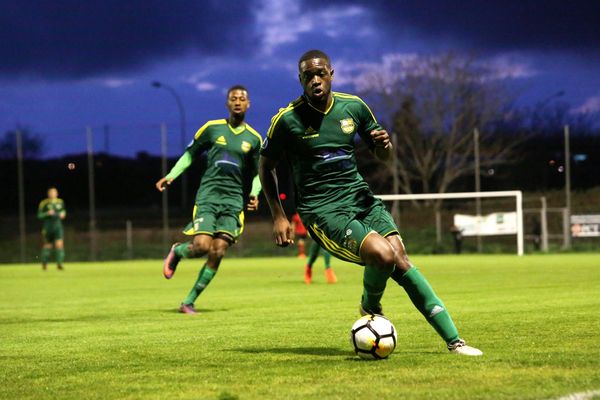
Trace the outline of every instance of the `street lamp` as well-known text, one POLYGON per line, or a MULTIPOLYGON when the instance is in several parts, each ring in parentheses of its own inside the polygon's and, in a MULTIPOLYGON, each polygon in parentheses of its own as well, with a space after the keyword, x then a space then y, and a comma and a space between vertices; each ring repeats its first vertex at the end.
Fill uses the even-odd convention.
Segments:
MULTIPOLYGON (((163 83, 159 81, 152 81, 151 86, 158 89, 163 88, 170 92, 175 99, 179 110, 180 116, 180 146, 183 151, 186 146, 186 135, 185 130, 186 122, 185 111, 180 97, 174 89, 170 86, 163 83)), ((181 178, 182 190, 182 194, 181 204, 182 208, 186 209, 187 191, 187 175, 184 173, 181 178)))

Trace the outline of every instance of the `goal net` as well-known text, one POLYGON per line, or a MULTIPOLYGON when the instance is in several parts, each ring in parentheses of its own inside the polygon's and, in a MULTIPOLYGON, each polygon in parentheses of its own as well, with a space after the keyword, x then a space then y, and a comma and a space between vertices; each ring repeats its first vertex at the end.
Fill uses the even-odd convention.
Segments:
POLYGON ((433 244, 427 252, 439 252, 450 251, 461 252, 463 243, 467 250, 500 252, 516 250, 517 255, 524 255, 524 245, 522 191, 507 191, 407 194, 389 194, 376 196, 385 202, 395 218, 406 240, 433 244))

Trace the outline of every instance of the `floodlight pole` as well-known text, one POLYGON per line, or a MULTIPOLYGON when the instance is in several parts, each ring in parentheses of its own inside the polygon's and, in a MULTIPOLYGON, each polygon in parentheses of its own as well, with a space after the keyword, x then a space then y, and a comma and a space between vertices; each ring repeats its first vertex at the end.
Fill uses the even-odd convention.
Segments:
MULTIPOLYGON (((480 171, 480 164, 479 141, 479 132, 476 127, 473 132, 474 136, 474 149, 475 169, 474 173, 475 177, 475 192, 481 192, 480 171)), ((481 200, 478 196, 476 199, 476 215, 478 219, 478 227, 480 226, 479 221, 480 216, 481 218, 481 200)), ((481 235, 477 235, 477 249, 478 253, 482 253, 482 240, 481 235)))
POLYGON ((26 231, 25 208, 24 179, 22 133, 18 128, 16 131, 17 170, 18 188, 19 210, 19 221, 20 243, 20 259, 21 263, 25 263, 26 259, 26 231))
MULTIPOLYGON (((181 99, 177 92, 170 86, 163 83, 159 81, 153 81, 152 86, 156 88, 163 88, 167 90, 174 98, 176 102, 179 112, 180 116, 180 147, 182 151, 185 151, 186 145, 186 135, 185 131, 186 123, 186 119, 185 110, 181 99)), ((187 206, 187 174, 184 172, 181 176, 181 197, 182 195, 181 203, 181 207, 185 210, 187 206)))
MULTIPOLYGON (((564 125, 564 140, 565 162, 564 166, 565 182, 565 190, 566 212, 567 227, 570 228, 570 224, 571 206, 571 174, 570 151, 570 130, 568 125, 564 125)), ((565 237, 564 249, 571 249, 571 238, 570 229, 565 237)))

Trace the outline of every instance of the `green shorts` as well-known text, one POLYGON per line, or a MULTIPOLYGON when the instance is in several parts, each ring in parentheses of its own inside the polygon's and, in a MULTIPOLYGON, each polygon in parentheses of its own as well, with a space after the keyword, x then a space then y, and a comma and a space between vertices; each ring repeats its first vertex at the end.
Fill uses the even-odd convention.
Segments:
POLYGON ((373 198, 371 203, 361 208, 354 207, 350 210, 343 208, 320 213, 303 216, 303 220, 312 238, 316 241, 325 249, 338 258, 343 260, 361 265, 365 264, 360 255, 360 249, 366 237, 373 232, 385 237, 399 233, 391 215, 380 200, 373 198))
POLYGON ((53 228, 43 228, 42 231, 42 236, 45 243, 53 243, 58 240, 63 240, 64 236, 64 232, 62 227, 55 227, 53 228))
POLYGON ((204 234, 214 236, 219 233, 223 233, 232 237, 235 242, 242 233, 244 228, 244 211, 232 210, 231 206, 227 205, 211 204, 194 205, 192 222, 190 222, 182 232, 187 235, 193 235, 204 234))

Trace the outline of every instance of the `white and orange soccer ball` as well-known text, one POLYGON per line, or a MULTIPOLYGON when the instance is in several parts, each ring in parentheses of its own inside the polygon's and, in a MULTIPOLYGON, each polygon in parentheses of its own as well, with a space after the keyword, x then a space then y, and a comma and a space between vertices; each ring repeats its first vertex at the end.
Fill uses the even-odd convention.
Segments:
POLYGON ((366 359, 385 359, 394 351, 397 341, 397 333, 393 324, 386 317, 379 315, 365 315, 356 321, 351 328, 350 336, 350 340, 356 354, 360 357, 366 359))

